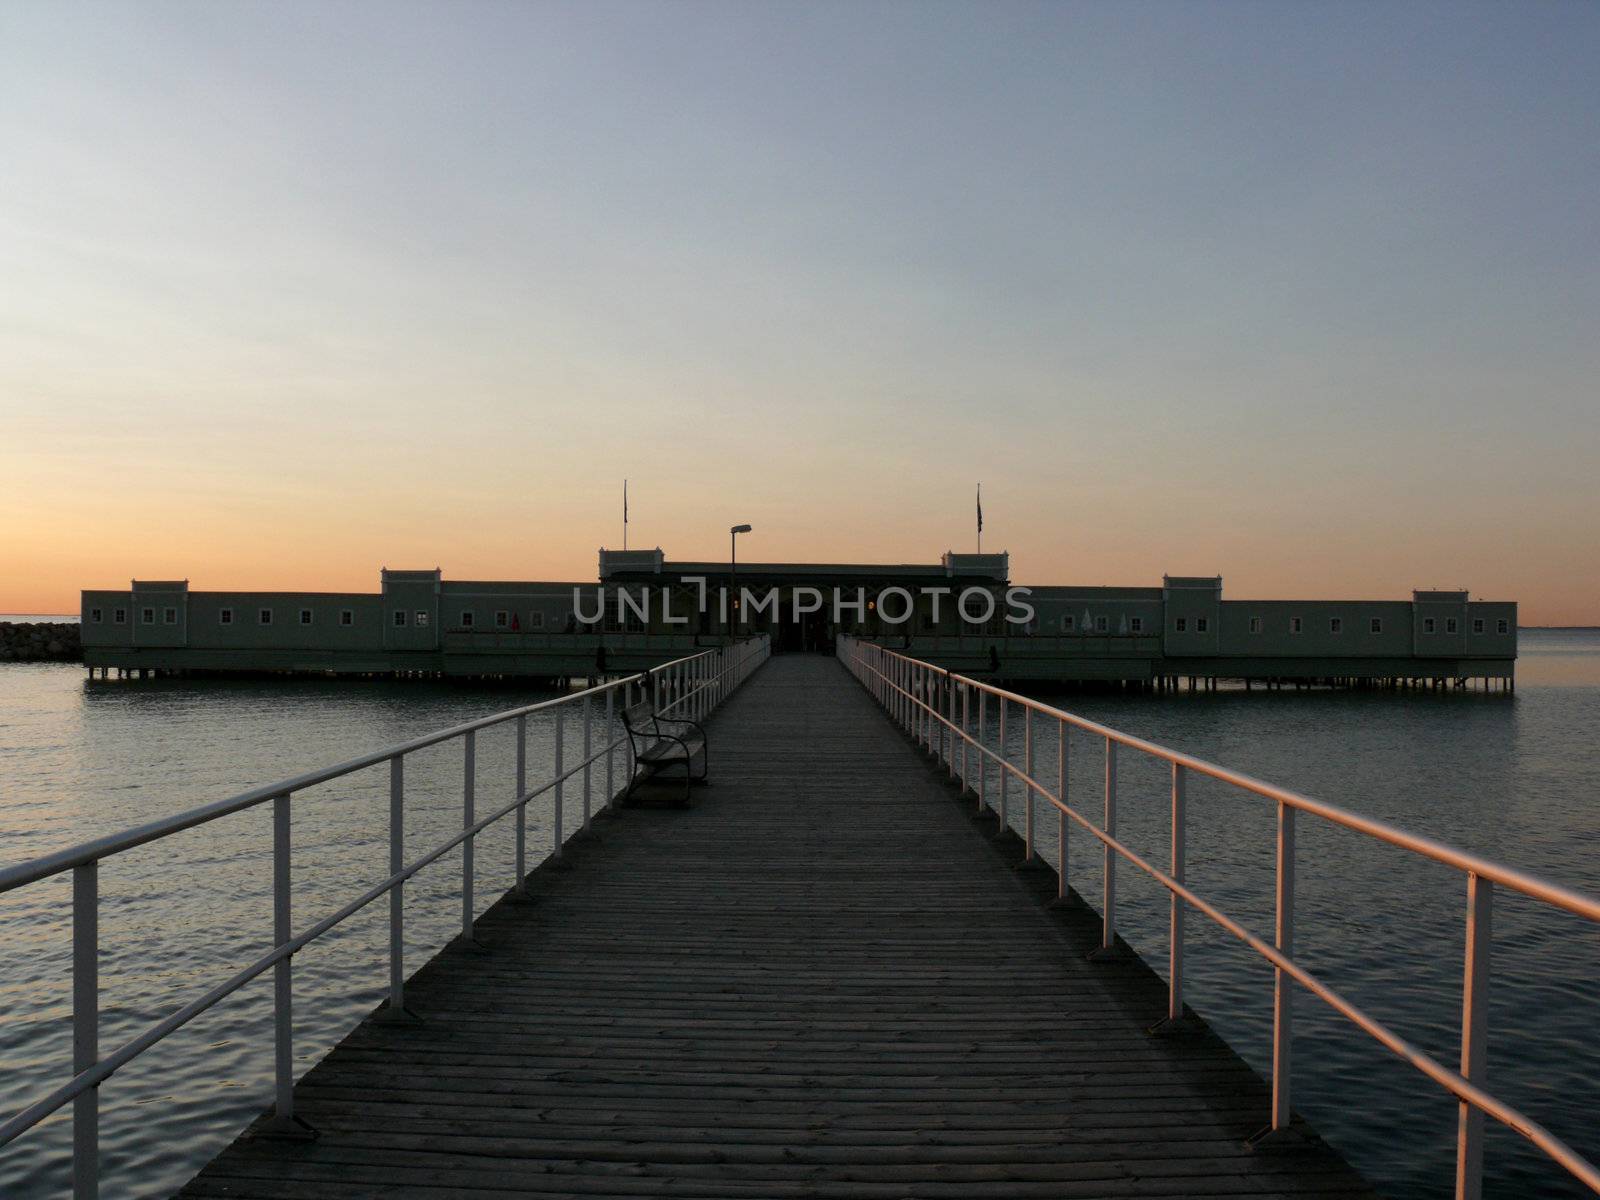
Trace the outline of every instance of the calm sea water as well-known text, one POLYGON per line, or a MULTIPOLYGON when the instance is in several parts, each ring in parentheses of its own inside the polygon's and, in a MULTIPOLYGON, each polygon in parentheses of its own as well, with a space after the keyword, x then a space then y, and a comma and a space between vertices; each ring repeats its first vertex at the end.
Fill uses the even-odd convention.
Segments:
MULTIPOLYGON (((1524 633, 1517 694, 1222 693, 1170 698, 1055 697, 1086 715, 1597 893, 1600 889, 1600 631, 1524 633)), ((0 669, 0 863, 7 864, 465 719, 541 698, 540 692, 406 683, 86 682, 81 667, 10 665, 0 669)), ((263 808, 124 854, 102 865, 103 1051, 116 1046, 266 948, 271 936, 269 815, 263 808)), ((1301 818, 1296 954, 1360 1005, 1449 1064, 1458 1059, 1464 881, 1458 874, 1301 818)), ((102 1087, 102 1143, 110 1195, 164 1195, 180 1185, 271 1100, 271 981, 261 979, 149 1052, 102 1087)), ((1600 1156, 1599 930, 1503 894, 1496 899, 1490 1062, 1493 1088, 1594 1158, 1600 1156)), ((1305 995, 1297 1006, 1295 1105, 1391 1197, 1449 1195, 1456 1110, 1440 1091, 1305 995)), ((70 1059, 68 885, 63 878, 0 899, 0 1107, 9 1112, 64 1081, 70 1059)), ((302 794, 294 814, 296 924, 324 915, 387 872, 387 774, 381 770, 302 794)), ((1189 798, 1189 877, 1198 890, 1270 938, 1275 815, 1267 803, 1194 779, 1189 798)), ((385 914, 375 905, 296 957, 297 1058, 303 1072, 381 998, 386 971, 385 914)), ((1194 915, 1189 922, 1189 1001, 1260 1069, 1268 1064, 1272 975, 1253 955, 1194 915)), ((420 753, 407 767, 409 850, 418 854, 460 821, 460 749, 420 753)), ((67 1190, 70 1125, 63 1114, 0 1153, 0 1196, 54 1196, 67 1190)), ((410 963, 416 965, 452 935, 459 917, 459 855, 423 873, 408 891, 410 963)), ((1119 817, 1123 835, 1158 860, 1167 853, 1167 774, 1122 754, 1119 817)), ((1583 1195, 1510 1134, 1492 1131, 1488 1146, 1489 1195, 1583 1195)), ((1154 961, 1164 961, 1165 898, 1126 866, 1118 875, 1121 931, 1154 961)), ((479 738, 479 812, 511 788, 511 744, 508 731, 479 738)), ((479 839, 477 889, 485 907, 510 882, 510 826, 479 839)), ((1099 747, 1074 734, 1071 788, 1093 810, 1102 768, 1099 747)), ((1100 890, 1098 859, 1081 836, 1070 844, 1072 882, 1092 898, 1100 890)), ((549 846, 549 806, 530 806, 530 846, 549 846)), ((547 763, 553 729, 533 728, 530 778, 547 763)), ((1054 762, 1053 732, 1039 728, 1035 753, 1054 762)), ((1053 856, 1054 820, 1040 817, 1041 850, 1053 856)), ((574 794, 565 820, 581 818, 574 794)))

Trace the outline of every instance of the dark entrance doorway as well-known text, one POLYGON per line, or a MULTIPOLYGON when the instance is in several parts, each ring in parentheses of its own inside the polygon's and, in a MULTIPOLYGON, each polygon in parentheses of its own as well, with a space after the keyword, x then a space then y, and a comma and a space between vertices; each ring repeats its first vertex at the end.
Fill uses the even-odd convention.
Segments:
POLYGON ((801 613, 797 618, 794 612, 793 597, 786 591, 781 600, 779 613, 773 629, 773 651, 780 653, 832 653, 834 648, 830 617, 825 604, 823 608, 816 611, 801 613))

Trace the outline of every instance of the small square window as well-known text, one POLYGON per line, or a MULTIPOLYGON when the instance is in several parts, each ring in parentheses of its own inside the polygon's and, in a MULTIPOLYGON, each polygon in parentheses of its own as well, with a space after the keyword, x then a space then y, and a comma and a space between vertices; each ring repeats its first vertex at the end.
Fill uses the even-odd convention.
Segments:
POLYGON ((1497 633, 1504 635, 1510 633, 1509 619, 1502 618, 1497 620, 1497 633))
POLYGON ((396 610, 393 614, 393 624, 397 627, 404 627, 407 623, 407 613, 403 610, 396 610))
POLYGON ((116 608, 114 611, 114 623, 120 625, 126 623, 127 617, 127 611, 123 608, 116 608))
POLYGON ((154 624, 154 608, 150 607, 141 608, 141 623, 147 625, 154 624))
POLYGON ((474 624, 475 615, 473 611, 465 610, 460 613, 460 625, 464 628, 472 628, 474 624))
POLYGON ((1204 633, 1208 632, 1209 624, 1208 618, 1202 617, 1196 618, 1196 633, 1204 633))
POLYGON ((429 623, 429 613, 425 610, 416 610, 415 615, 415 623, 418 628, 427 627, 429 623))
POLYGON ((1187 632, 1187 618, 1181 617, 1175 618, 1175 632, 1182 633, 1187 632))
POLYGON ((1475 634, 1483 634, 1485 631, 1485 621, 1481 618, 1474 618, 1472 624, 1472 632, 1475 634))
POLYGON ((1143 632, 1143 618, 1135 616, 1130 619, 1130 632, 1137 634, 1143 632))
POLYGON ((346 627, 353 626, 353 610, 349 609, 344 609, 340 611, 339 624, 346 627))
POLYGON ((1075 617, 1071 615, 1063 615, 1060 619, 1060 627, 1063 632, 1073 632, 1075 629, 1075 617))
POLYGON ((1303 619, 1297 616, 1290 618, 1290 630, 1291 634, 1300 634, 1303 630, 1303 619))
POLYGON ((1454 618, 1448 618, 1446 621, 1446 634, 1456 634, 1458 631, 1458 621, 1454 618))
POLYGON ((176 607, 165 607, 163 613, 163 622, 167 625, 173 625, 177 624, 177 611, 176 607))
POLYGON ((313 622, 313 610, 309 608, 301 608, 299 614, 299 623, 302 625, 311 625, 313 622))
POLYGON ((258 613, 258 623, 263 626, 271 625, 273 622, 273 610, 269 608, 261 608, 258 613))
POLYGON ((1370 633, 1375 634, 1381 634, 1383 630, 1382 618, 1370 618, 1370 633))
POLYGON ((545 615, 543 611, 532 611, 529 615, 529 628, 536 630, 543 629, 545 625, 545 615))
POLYGON ((494 616, 494 623, 497 628, 506 628, 509 624, 509 612, 506 610, 496 610, 494 616))
POLYGON ((1249 632, 1252 634, 1260 634, 1263 632, 1264 624, 1263 618, 1259 617, 1251 617, 1249 620, 1249 632))
POLYGON ((1096 632, 1106 632, 1109 626, 1108 617, 1103 615, 1094 617, 1094 627, 1096 632))
POLYGON ((219 610, 219 625, 228 626, 232 624, 234 619, 234 611, 230 608, 223 608, 219 610))
POLYGON ((1424 618, 1423 623, 1423 630, 1424 634, 1434 634, 1436 631, 1436 623, 1434 618, 1424 618))
POLYGON ((90 619, 91 623, 98 624, 102 622, 102 609, 98 608, 93 608, 90 612, 90 619))
POLYGON ((1342 634, 1342 618, 1335 617, 1329 619, 1329 632, 1332 634, 1342 634))

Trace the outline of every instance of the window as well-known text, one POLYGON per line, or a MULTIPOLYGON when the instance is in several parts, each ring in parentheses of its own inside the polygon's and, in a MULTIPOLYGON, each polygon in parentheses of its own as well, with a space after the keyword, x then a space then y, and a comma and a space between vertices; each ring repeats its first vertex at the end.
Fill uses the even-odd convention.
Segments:
POLYGON ((1094 627, 1096 632, 1108 632, 1108 616, 1101 615, 1094 618, 1094 627))
POLYGON ((1208 618, 1202 617, 1196 618, 1196 633, 1204 633, 1208 632, 1208 618))
POLYGON ((126 623, 127 617, 127 611, 123 608, 116 608, 114 611, 114 623, 120 625, 126 623))
POLYGON ((258 613, 258 623, 263 626, 267 626, 273 624, 273 610, 269 608, 261 608, 258 613))
POLYGON ((1456 618, 1448 618, 1446 621, 1446 634, 1456 634, 1458 631, 1458 622, 1456 618))
POLYGON ((396 610, 393 614, 393 624, 397 627, 404 627, 407 623, 407 615, 405 611, 401 610, 396 610))
POLYGON ((163 613, 163 622, 167 625, 173 625, 177 624, 177 611, 176 607, 165 607, 163 613))
POLYGON ((309 608, 301 608, 299 615, 299 620, 301 625, 311 625, 313 622, 313 611, 309 608))
POLYGON ((90 610, 90 619, 91 623, 98 624, 102 622, 102 609, 98 608, 94 608, 90 610))
POLYGON ((494 616, 494 623, 497 628, 506 628, 509 624, 509 614, 507 610, 496 610, 494 616))
POLYGON ((542 611, 532 611, 529 615, 529 628, 536 630, 543 629, 545 625, 545 613, 542 611))
POLYGON ((1143 632, 1143 618, 1138 616, 1130 618, 1130 629, 1133 634, 1138 634, 1143 632))
POLYGON ((417 627, 422 628, 429 626, 429 613, 425 610, 415 610, 415 623, 417 627))
POLYGON ((1251 617, 1249 620, 1249 632, 1252 634, 1262 634, 1264 625, 1263 618, 1259 617, 1251 617))
POLYGON ((1433 634, 1436 630, 1436 623, 1434 618, 1425 618, 1423 621, 1423 630, 1424 634, 1433 634))
POLYGON ((1336 635, 1342 633, 1342 618, 1335 617, 1329 619, 1329 632, 1336 635))
POLYGON ((1303 630, 1303 619, 1297 616, 1290 619, 1290 630, 1291 634, 1300 634, 1303 630))
POLYGON ((346 627, 353 626, 353 610, 349 609, 342 609, 340 613, 339 624, 346 627))
POLYGON ((154 624, 154 609, 151 607, 146 607, 141 609, 141 623, 147 625, 154 624))
POLYGON ((1187 632, 1187 619, 1183 617, 1179 617, 1175 619, 1175 632, 1182 633, 1187 632))
POLYGON ((1381 634, 1383 629, 1381 618, 1370 618, 1370 634, 1381 634))
POLYGON ((1474 618, 1472 625, 1472 632, 1475 634, 1483 634, 1485 631, 1485 621, 1481 618, 1474 618))
POLYGON ((1510 632, 1509 620, 1505 618, 1497 619, 1497 633, 1504 635, 1510 632))
POLYGON ((219 625, 228 626, 233 623, 234 615, 232 608, 222 608, 219 612, 219 625))
POLYGON ((1076 624, 1075 617, 1070 615, 1063 615, 1060 619, 1060 627, 1063 632, 1071 632, 1075 631, 1076 624))
POLYGON ((473 628, 475 613, 469 610, 463 610, 460 615, 460 625, 464 628, 473 628))

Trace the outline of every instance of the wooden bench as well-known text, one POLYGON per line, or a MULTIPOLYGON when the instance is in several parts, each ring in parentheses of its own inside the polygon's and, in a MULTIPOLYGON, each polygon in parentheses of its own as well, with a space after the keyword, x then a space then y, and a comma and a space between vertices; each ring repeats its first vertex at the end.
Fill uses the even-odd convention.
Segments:
POLYGON ((620 800, 624 804, 628 803, 638 782, 679 766, 683 769, 684 793, 677 805, 688 806, 691 786, 706 782, 708 766, 708 741, 703 727, 695 721, 660 716, 649 699, 624 708, 621 713, 621 721, 629 737, 633 752, 635 769, 620 800))

